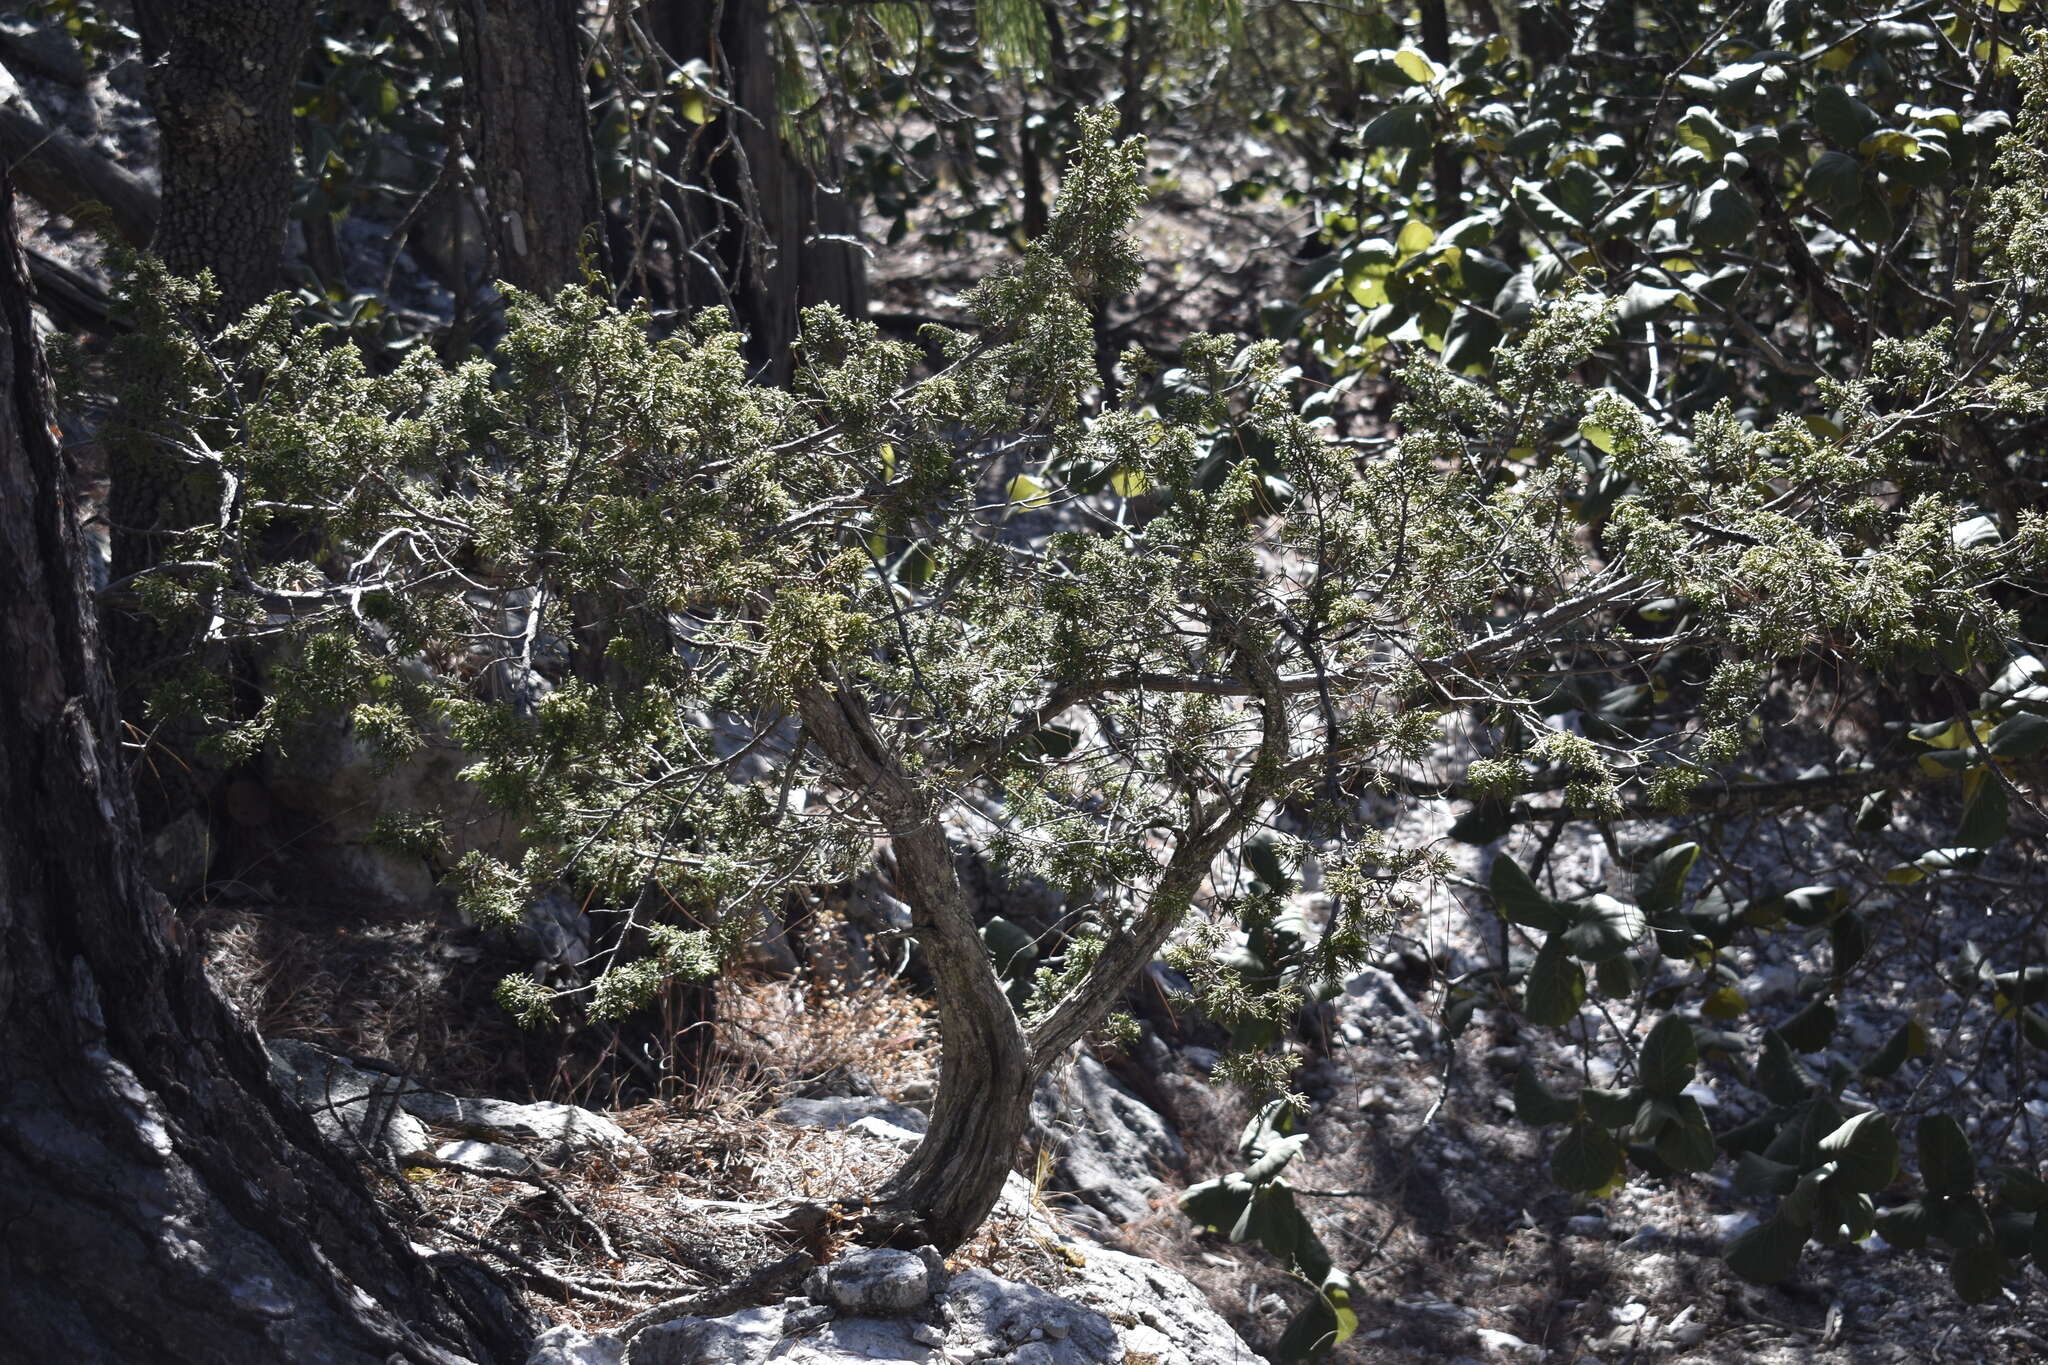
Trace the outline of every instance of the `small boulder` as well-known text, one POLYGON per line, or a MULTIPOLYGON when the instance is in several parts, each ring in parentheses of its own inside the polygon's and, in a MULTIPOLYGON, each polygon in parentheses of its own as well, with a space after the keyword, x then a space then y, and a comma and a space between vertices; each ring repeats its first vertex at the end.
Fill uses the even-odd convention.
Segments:
POLYGON ((434 1153, 437 1160, 472 1170, 502 1173, 511 1176, 522 1176, 534 1171, 534 1163, 517 1150, 502 1145, 469 1139, 442 1144, 434 1153))
POLYGON ((634 1337, 625 1355, 625 1365, 759 1365, 775 1353, 784 1341, 784 1312, 780 1306, 768 1306, 717 1318, 686 1317, 651 1326, 634 1337))
POLYGON ((564 1324, 549 1329, 536 1337, 525 1365, 622 1365, 625 1354, 625 1342, 607 1334, 592 1335, 574 1326, 564 1324))
POLYGON ((311 1115, 324 1134, 347 1149, 378 1151, 400 1161, 431 1151, 432 1143, 424 1125, 403 1109, 400 1078, 363 1069, 316 1045, 282 1038, 267 1044, 273 1078, 281 1090, 311 1115))
POLYGON ((594 1150, 622 1153, 638 1150, 639 1144, 610 1118, 577 1106, 551 1102, 519 1103, 488 1098, 462 1097, 418 1089, 407 1091, 400 1101, 408 1112, 424 1122, 492 1142, 540 1143, 542 1159, 555 1164, 574 1154, 594 1150))
POLYGON ((935 1288, 928 1261, 915 1252, 872 1248, 855 1250, 815 1272, 806 1288, 812 1298, 829 1303, 845 1314, 903 1315, 919 1309, 931 1298, 935 1288))
POLYGON ((1039 1084, 1031 1105, 1032 1120, 1041 1140, 1056 1152, 1050 1182, 1057 1189, 1073 1192, 1084 1203, 1117 1222, 1131 1223, 1151 1213, 1151 1196, 1164 1187, 1158 1172, 1185 1166, 1185 1148, 1169 1122, 1112 1075, 1102 1062, 1085 1051, 1078 1053, 1071 1068, 1047 1076, 1039 1084))

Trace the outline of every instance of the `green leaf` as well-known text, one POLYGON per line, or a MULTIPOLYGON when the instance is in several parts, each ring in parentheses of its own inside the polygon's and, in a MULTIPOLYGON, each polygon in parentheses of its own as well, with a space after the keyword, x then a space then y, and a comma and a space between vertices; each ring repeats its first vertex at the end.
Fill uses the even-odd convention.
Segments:
POLYGON ((1272 1182, 1298 1156, 1308 1140, 1308 1134, 1302 1133, 1278 1138, 1264 1146, 1259 1156, 1245 1171, 1245 1178, 1255 1186, 1272 1182))
POLYGON ((1975 1305, 1989 1302, 1999 1297, 2005 1280, 2013 1271, 1994 1239, 1988 1239, 1983 1242, 1957 1251, 1950 1261, 1950 1277, 1957 1295, 1964 1303, 1975 1305))
POLYGON ((1719 1154, 1711 1129, 1698 1103, 1690 1096, 1681 1095, 1673 1102, 1679 1114, 1676 1120, 1666 1125, 1657 1136, 1655 1145, 1658 1156, 1676 1170, 1694 1172, 1709 1170, 1715 1163, 1719 1154))
POLYGON ((1824 997, 1818 997, 1805 1006, 1790 1019, 1780 1026, 1778 1032, 1794 1050, 1804 1053, 1819 1052, 1826 1047, 1836 1027, 1837 1015, 1834 1006, 1824 997))
POLYGON ((1830 924, 1830 940, 1832 948, 1834 973, 1838 977, 1851 970, 1867 951, 1869 946, 1869 931, 1863 919, 1854 912, 1843 912, 1830 924))
POLYGON ((1890 1244, 1903 1250, 1917 1250, 1925 1246, 1931 1232, 1931 1218, 1922 1203, 1915 1201, 1877 1212, 1875 1219, 1877 1232, 1890 1244))
POLYGON ((2029 1252, 2037 1272, 2048 1276, 2048 1212, 2036 1211, 2029 1242, 2029 1252))
POLYGON ((1452 316, 1441 358, 1443 365, 1453 373, 1467 373, 1474 366, 1484 366, 1503 336, 1499 322, 1483 310, 1462 305, 1452 316))
POLYGON ((1587 1115, 1595 1122, 1606 1128, 1615 1129, 1631 1123, 1646 1098, 1646 1092, 1640 1087, 1613 1089, 1588 1086, 1580 1091, 1579 1100, 1587 1115))
POLYGON ((1808 195, 1834 211, 1843 211, 1853 207, 1865 194, 1864 166, 1856 155, 1836 150, 1825 150, 1808 171, 1805 184, 1808 195))
POLYGON ((1431 135, 1430 121, 1423 107, 1403 104, 1390 108, 1370 120, 1359 133, 1359 142, 1366 148, 1397 148, 1415 150, 1427 145, 1431 135))
POLYGON ((1736 135, 1711 112, 1702 106, 1694 105, 1678 121, 1677 132, 1684 143, 1717 159, 1736 149, 1736 135))
POLYGON ((1638 907, 1601 893, 1569 908, 1576 920, 1561 934, 1567 951, 1584 962, 1598 963, 1620 956, 1634 946, 1648 930, 1647 919, 1638 907))
POLYGON ((1796 1104, 1806 1099, 1821 1086, 1820 1080, 1796 1055, 1781 1033, 1774 1029, 1766 1029, 1764 1037, 1764 1048, 1755 1070, 1755 1086, 1774 1103, 1784 1105, 1796 1104))
POLYGON ((1537 1074, 1532 1063, 1525 1059, 1518 1070, 1512 1088, 1517 1117, 1523 1122, 1538 1127, 1570 1120, 1576 1114, 1576 1106, 1569 1100, 1550 1090, 1537 1074))
POLYGON ((1959 1124, 1949 1114, 1924 1115, 1917 1124, 1915 1135, 1919 1166, 1924 1184, 1929 1192, 1936 1195, 1962 1195, 1973 1189, 1976 1177, 1975 1162, 1970 1143, 1959 1124))
POLYGON ((1489 876, 1489 889, 1503 914, 1511 921, 1547 933, 1562 931, 1570 922, 1569 910, 1560 903, 1542 894, 1527 874, 1514 860, 1503 855, 1495 858, 1489 876))
POLYGON ((2037 1004, 2048 998, 2048 965, 2037 965, 2023 969, 1995 974, 1992 979, 1995 990, 2009 1002, 2024 1006, 2037 1004))
POLYGON ((1008 485, 1007 493, 1010 501, 1028 509, 1042 508, 1050 503, 1051 497, 1044 483, 1033 476, 1021 474, 1013 478, 1008 485))
POLYGON ((1352 1280, 1341 1272, 1333 1270, 1324 1277, 1319 1291, 1289 1323, 1274 1349, 1274 1359, 1279 1362, 1307 1361, 1322 1357, 1356 1333, 1357 1318, 1350 1302, 1356 1287, 1352 1280))
POLYGON ((1858 1242, 1869 1236, 1875 1228, 1875 1210, 1869 1195, 1851 1189, 1836 1175, 1820 1184, 1816 1218, 1812 1234, 1815 1239, 1828 1244, 1858 1242))
POLYGON ((1837 1178, 1849 1189, 1864 1193, 1877 1193, 1893 1182, 1898 1172, 1899 1146, 1888 1118, 1874 1111, 1856 1115, 1820 1141, 1819 1148, 1822 1157, 1837 1164, 1837 1178))
POLYGON ((2048 715, 2027 711, 2009 716, 1992 729, 1985 739, 1985 747, 1993 756, 2013 759, 2033 757, 2048 749, 2048 715))
POLYGON ((1788 1226, 1775 1219, 1752 1228, 1733 1239, 1724 1250, 1723 1258, 1731 1271, 1751 1283, 1774 1284, 1783 1281, 1795 1272, 1808 1235, 1808 1228, 1801 1226, 1788 1226))
POLYGON ((1666 1014, 1652 1029, 1642 1045, 1638 1060, 1639 1083, 1650 1096, 1675 1099, 1694 1080, 1698 1059, 1698 1050, 1691 1026, 1676 1014, 1666 1014))
POLYGON ((1637 974, 1630 958, 1624 955, 1619 955, 1597 962, 1595 969, 1595 985, 1601 994, 1611 999, 1623 999, 1633 994, 1638 985, 1637 974))
POLYGON ((1546 151, 1560 140, 1564 130, 1558 120, 1550 118, 1541 118, 1526 124, 1507 141, 1505 150, 1516 156, 1532 156, 1546 151))
POLYGON ((2005 785, 1996 774, 1981 769, 1970 779, 1977 784, 1975 792, 1970 796, 1959 824, 1956 839, 1956 845, 1978 849, 1990 849, 2006 836, 2009 824, 2009 805, 2005 785))
POLYGON ((1655 855, 1644 863, 1635 875, 1633 893, 1636 901, 1646 914, 1659 915, 1677 909, 1687 879, 1701 852, 1698 843, 1687 842, 1678 844, 1655 855))
POLYGON ((1981 1245, 1994 1239, 1994 1228, 1981 1202, 1974 1193, 1952 1193, 1932 1196, 1926 1200, 1930 1234, 1958 1248, 1981 1245))
POLYGON ((1548 195, 1542 183, 1518 179, 1512 186, 1512 202, 1539 231, 1554 235, 1568 235, 1578 231, 1583 225, 1548 195))
POLYGON ((1556 1181, 1564 1189, 1576 1192, 1588 1192, 1605 1188, 1621 1173, 1624 1160, 1622 1148, 1605 1129, 1594 1123, 1582 1122, 1575 1125, 1560 1141, 1551 1156, 1551 1170, 1556 1181))
POLYGON ((2048 1181, 2033 1173, 2018 1167, 2002 1166, 1997 1169, 2000 1178, 1999 1197, 2002 1204, 2023 1212, 2036 1212, 2048 1208, 2048 1181))
POLYGON ((1532 1023, 1547 1026, 1562 1026, 1574 1018, 1585 999, 1586 989, 1583 969, 1567 955, 1561 937, 1553 936, 1545 942, 1532 963, 1524 987, 1523 1015, 1532 1023))
POLYGON ((1689 225, 1694 240, 1709 247, 1733 247, 1751 240, 1757 226, 1757 212, 1748 195, 1725 180, 1717 180, 1702 191, 1695 201, 1689 225))
POLYGON ((1393 63, 1415 84, 1424 85, 1436 79, 1439 73, 1435 65, 1422 53, 1412 48, 1404 48, 1394 54, 1393 63))
POLYGON ((1815 123, 1829 139, 1841 145, 1853 147, 1878 130, 1882 121, 1868 105, 1848 94, 1842 87, 1830 85, 1818 88, 1812 97, 1810 113, 1815 123))
POLYGON ((1801 887, 1770 897, 1759 903, 1759 908, 1783 914, 1787 919, 1803 927, 1813 927, 1829 921, 1847 905, 1849 893, 1843 888, 1821 885, 1801 887))
POLYGON ((1773 1161, 1753 1151, 1744 1151, 1738 1155, 1732 1179, 1735 1189, 1753 1198, 1780 1197, 1790 1193, 1797 1184, 1800 1172, 1796 1166, 1773 1161))
POLYGON ((1237 1172, 1223 1177, 1202 1182, 1189 1187, 1180 1198, 1180 1208, 1198 1226, 1215 1233, 1225 1233, 1239 1223, 1254 1194, 1254 1187, 1237 1172))
POLYGON ((1582 161, 1572 160, 1558 171, 1545 186, 1545 194, 1580 226, 1592 225, 1600 211, 1612 197, 1612 189, 1593 168, 1582 161))
POLYGON ((1878 1078, 1890 1076, 1910 1057, 1923 1056, 1927 1049, 1925 1028, 1916 1021, 1910 1018, 1896 1029, 1881 1048, 1858 1068, 1863 1075, 1878 1078))
POLYGON ((1270 1148, 1295 1136, 1295 1126, 1299 1116, 1295 1106, 1287 1099, 1276 1099, 1265 1104, 1251 1117, 1241 1132, 1238 1147, 1239 1154, 1248 1164, 1255 1162, 1270 1148))

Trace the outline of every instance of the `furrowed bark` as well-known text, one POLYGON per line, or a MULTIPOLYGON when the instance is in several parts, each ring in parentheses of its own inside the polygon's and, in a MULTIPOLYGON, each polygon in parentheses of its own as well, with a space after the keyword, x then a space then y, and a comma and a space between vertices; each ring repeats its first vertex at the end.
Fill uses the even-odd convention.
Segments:
POLYGON ((182 276, 212 270, 226 311, 239 313, 277 288, 293 182, 292 90, 311 31, 313 0, 143 0, 135 7, 162 144, 163 192, 152 249, 182 276))
POLYGON ((457 7, 466 86, 465 98, 485 196, 486 230, 497 276, 520 288, 548 295, 579 278, 582 234, 600 220, 602 211, 588 119, 578 5, 572 0, 461 0, 457 7))
POLYGON ((74 500, 58 444, 53 403, 30 312, 28 275, 16 244, 11 186, 0 180, 0 583, 0 877, 0 1163, 0 1311, 8 1359, 239 1365, 253 1360, 366 1365, 519 1359, 527 1324, 465 1315, 462 1291, 420 1256, 370 1197, 359 1173, 273 1085, 260 1041, 212 989, 195 944, 143 876, 135 805, 115 740, 116 712, 83 566, 74 500))

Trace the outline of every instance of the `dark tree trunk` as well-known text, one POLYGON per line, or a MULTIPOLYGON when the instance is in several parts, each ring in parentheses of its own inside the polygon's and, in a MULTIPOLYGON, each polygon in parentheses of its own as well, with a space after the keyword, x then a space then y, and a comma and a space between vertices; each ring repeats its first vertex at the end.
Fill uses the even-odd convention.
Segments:
POLYGON ((179 275, 211 269, 230 311, 244 310, 277 287, 293 184, 292 97, 296 74, 312 29, 313 0, 139 0, 136 10, 162 144, 162 201, 152 248, 179 275))
POLYGON ((659 0, 646 11, 651 34, 674 62, 706 61, 739 113, 718 115, 696 135, 673 173, 685 186, 673 208, 687 240, 678 244, 681 301, 687 308, 726 305, 749 338, 748 355, 766 382, 782 382, 791 375, 800 309, 830 302, 856 318, 866 314, 865 257, 857 244, 858 215, 850 198, 821 184, 783 139, 768 0, 659 0))
MULTIPOLYGON (((1432 175, 1436 209, 1440 223, 1447 223, 1457 218, 1462 204, 1461 178, 1462 157, 1450 136, 1440 136, 1432 152, 1432 175)), ((1422 50, 1440 70, 1447 69, 1451 60, 1449 23, 1446 0, 1420 0, 1422 50)))
MULTIPOLYGON (((237 315, 277 288, 293 185, 292 93, 315 13, 311 0, 139 0, 136 11, 161 140, 162 191, 151 248, 180 276, 212 272, 224 312, 237 315)), ((161 561, 168 536, 213 518, 212 490, 155 446, 119 441, 109 447, 108 515, 114 577, 125 577, 161 561)), ((142 682, 160 677, 188 646, 139 614, 111 611, 105 623, 107 645, 124 683, 122 710, 131 721, 143 722, 142 682)), ((156 748, 142 764, 153 777, 144 793, 144 822, 151 835, 181 807, 206 803, 214 778, 186 752, 191 734, 159 729, 156 748)))
POLYGON ((7 1359, 103 1362, 442 1362, 514 1357, 525 1325, 503 1320, 480 1331, 457 1310, 458 1296, 382 1214, 355 1170, 272 1085, 260 1042, 214 991, 180 923, 141 876, 135 807, 115 741, 116 714, 80 553, 77 515, 54 433, 54 410, 31 318, 26 270, 16 244, 11 188, 0 182, 0 583, 0 930, 0 1303, 7 1359))
MULTIPOLYGON (((518 287, 545 294, 579 279, 579 254, 584 232, 601 222, 602 212, 589 124, 579 6, 575 0, 461 0, 457 7, 465 82, 465 113, 482 183, 486 237, 492 248, 495 275, 518 287)), ((593 240, 602 264, 602 235, 593 240)))

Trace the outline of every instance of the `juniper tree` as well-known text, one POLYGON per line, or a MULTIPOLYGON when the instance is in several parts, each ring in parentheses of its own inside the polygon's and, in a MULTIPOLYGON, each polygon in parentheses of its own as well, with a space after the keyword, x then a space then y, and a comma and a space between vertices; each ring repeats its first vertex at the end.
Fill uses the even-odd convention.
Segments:
MULTIPOLYGON (((261 710, 238 717, 216 676, 168 676, 157 704, 210 715, 229 758, 292 743, 296 725, 333 712, 395 759, 428 743, 460 746, 472 781, 525 830, 516 861, 467 852, 447 880, 467 912, 502 921, 540 888, 568 882, 620 922, 584 985, 509 978, 499 999, 528 1022, 633 1011, 668 978, 715 973, 788 889, 848 877, 887 848, 936 997, 943 1060, 930 1131, 873 1203, 944 1247, 959 1244, 991 1208, 1025 1126, 1033 1083, 1110 1014, 1149 962, 1171 951, 1224 1017, 1258 1017, 1345 973, 1448 867, 1440 851, 1401 845, 1373 824, 1364 797, 1534 799, 1547 817, 1605 819, 1754 801, 1724 779, 1749 744, 1748 717, 1777 660, 1819 653, 1851 669, 1956 647, 1961 668, 2002 659, 2018 631, 2000 592, 2039 568, 2048 527, 2032 509, 1977 537, 1967 485, 1917 454, 1957 403, 2024 404, 2037 396, 1954 371, 1945 334, 1882 346, 1867 376, 1828 389, 1836 435, 1789 413, 1758 427, 1724 404, 1681 432, 1574 374, 1612 332, 1617 304, 1584 276, 1545 298, 1481 384, 1418 352, 1404 368, 1396 439, 1346 442, 1300 411, 1301 380, 1275 343, 1196 337, 1163 375, 1128 357, 1121 402, 1097 406, 1091 308, 1132 283, 1144 147, 1089 116, 1044 234, 969 296, 973 328, 927 330, 923 351, 826 307, 807 311, 789 386, 750 384, 742 339, 715 308, 664 339, 590 287, 512 297, 510 334, 495 355, 448 366, 419 348, 387 374, 274 302, 215 337, 189 331, 205 289, 140 263, 131 292, 141 329, 121 363, 154 381, 123 439, 151 441, 185 463, 218 508, 160 568, 113 587, 194 637, 260 641, 268 657, 261 710), (1067 917, 1029 982, 1005 982, 963 893, 956 859, 968 852, 1063 890, 1067 917), (1282 879, 1228 871, 1272 852, 1321 864, 1330 905, 1261 979, 1214 960, 1230 925, 1272 926, 1282 879), (1571 734, 1544 721, 1561 678, 1617 669, 1683 681, 1661 724, 1571 734), (1561 445, 1590 439, 1610 454, 1623 491, 1598 520, 1561 445), (1418 774, 1446 741, 1477 747, 1455 788, 1418 774), (306 556, 281 564, 254 549, 285 526, 306 556)), ((1643 907, 1538 900, 1523 921, 1548 936, 1525 990, 1578 1003, 1588 964, 1623 957, 1651 932, 1643 907)), ((1250 1081, 1285 1080, 1255 1056, 1236 1067, 1250 1081)), ((430 844, 436 812, 414 812, 406 828, 430 844)))

